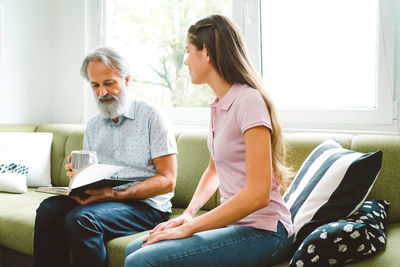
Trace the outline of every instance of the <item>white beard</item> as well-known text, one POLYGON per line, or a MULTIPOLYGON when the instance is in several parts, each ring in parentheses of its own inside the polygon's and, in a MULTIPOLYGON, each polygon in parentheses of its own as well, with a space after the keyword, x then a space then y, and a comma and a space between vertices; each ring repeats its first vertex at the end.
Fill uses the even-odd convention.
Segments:
POLYGON ((125 86, 121 91, 119 96, 118 97, 111 94, 109 94, 103 97, 99 96, 100 97, 96 97, 96 101, 99 111, 100 116, 106 119, 113 119, 117 118, 121 116, 125 110, 128 96, 126 92, 127 88, 125 86), (115 99, 114 100, 110 102, 111 103, 100 101, 104 99, 109 99, 111 98, 115 99))

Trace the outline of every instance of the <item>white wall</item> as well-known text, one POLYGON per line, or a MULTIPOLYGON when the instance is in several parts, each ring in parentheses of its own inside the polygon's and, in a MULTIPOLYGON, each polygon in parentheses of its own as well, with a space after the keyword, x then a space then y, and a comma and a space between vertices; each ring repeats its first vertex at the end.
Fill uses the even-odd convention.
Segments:
POLYGON ((0 4, 3 8, 3 42, 2 53, 3 57, 0 67, 0 123, 82 123, 83 103, 83 87, 84 81, 79 75, 79 67, 85 53, 84 27, 85 1, 79 0, 0 0, 0 4))

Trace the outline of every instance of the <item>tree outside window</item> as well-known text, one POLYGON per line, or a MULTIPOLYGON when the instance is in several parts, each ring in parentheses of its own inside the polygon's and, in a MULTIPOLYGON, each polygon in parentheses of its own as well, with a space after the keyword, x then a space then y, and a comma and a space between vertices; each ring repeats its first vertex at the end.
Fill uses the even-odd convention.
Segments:
POLYGON ((192 85, 187 67, 184 63, 186 38, 188 27, 203 17, 213 14, 220 14, 231 17, 232 9, 232 0, 217 1, 209 0, 200 1, 186 0, 148 0, 144 1, 134 0, 113 0, 112 8, 111 28, 107 44, 121 50, 131 63, 132 83, 130 87, 134 95, 138 98, 163 107, 208 107, 215 97, 208 85, 192 85))

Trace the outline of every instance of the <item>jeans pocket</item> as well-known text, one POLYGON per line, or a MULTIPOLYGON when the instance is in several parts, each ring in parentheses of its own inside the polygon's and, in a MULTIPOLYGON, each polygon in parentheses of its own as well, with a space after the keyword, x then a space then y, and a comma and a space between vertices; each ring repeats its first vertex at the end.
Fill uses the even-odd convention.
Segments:
POLYGON ((287 250, 288 242, 287 232, 285 228, 282 223, 278 221, 277 230, 276 232, 267 230, 263 230, 263 238, 268 241, 268 245, 271 247, 274 247, 273 252, 270 256, 275 257, 277 258, 273 260, 279 260, 279 258, 281 258, 282 253, 286 253, 285 251, 287 250))
POLYGON ((261 232, 261 236, 267 240, 273 240, 271 239, 281 240, 282 238, 282 234, 278 232, 271 231, 267 230, 259 230, 263 232, 261 232))

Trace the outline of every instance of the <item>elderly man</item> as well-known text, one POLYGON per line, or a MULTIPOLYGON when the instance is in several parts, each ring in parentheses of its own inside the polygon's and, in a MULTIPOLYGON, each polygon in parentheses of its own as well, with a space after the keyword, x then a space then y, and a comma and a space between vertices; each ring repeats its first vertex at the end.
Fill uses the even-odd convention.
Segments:
MULTIPOLYGON (((82 63, 81 73, 90 83, 98 105, 99 113, 88 122, 83 145, 84 150, 96 151, 99 163, 119 165, 126 167, 113 176, 120 179, 142 178, 142 182, 128 185, 124 188, 103 188, 84 191, 88 196, 79 197, 54 196, 43 201, 37 210, 34 238, 34 266, 38 267, 53 266, 65 266, 68 260, 68 251, 72 252, 73 266, 107 266, 106 250, 104 242, 116 237, 134 234, 149 229, 166 220, 171 212, 171 200, 176 180, 176 145, 174 135, 165 117, 158 110, 142 101, 131 99, 126 89, 130 81, 129 69, 127 63, 117 52, 110 48, 102 47, 89 54, 82 63)), ((73 166, 70 162, 65 167, 70 178, 74 174, 71 170, 73 166)))

